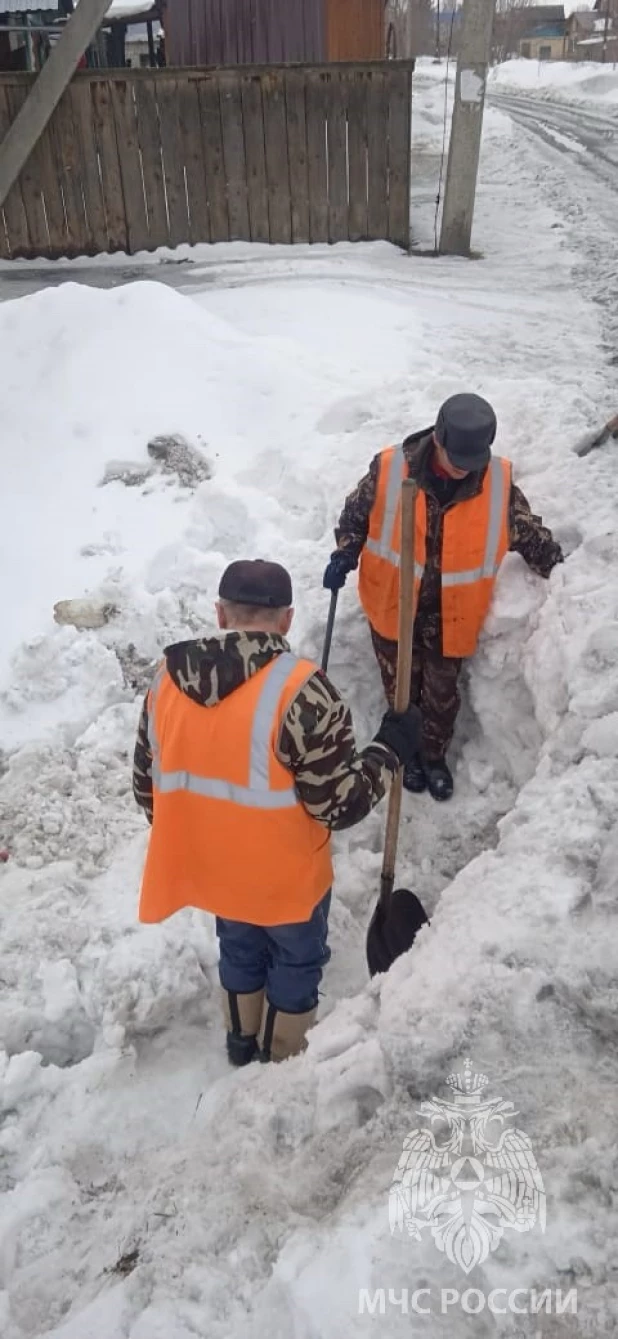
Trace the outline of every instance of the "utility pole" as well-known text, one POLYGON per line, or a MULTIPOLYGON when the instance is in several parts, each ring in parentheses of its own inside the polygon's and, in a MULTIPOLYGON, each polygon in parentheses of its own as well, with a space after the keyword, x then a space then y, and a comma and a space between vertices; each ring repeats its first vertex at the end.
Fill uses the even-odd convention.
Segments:
POLYGON ((610 13, 610 0, 606 0, 605 18, 604 35, 602 53, 602 62, 605 63, 607 56, 607 49, 610 13))
POLYGON ((406 58, 411 58, 416 54, 414 48, 414 0, 407 0, 407 5, 405 13, 406 38, 405 51, 406 58))
POLYGON ((446 181, 439 252, 443 254, 469 255, 480 151, 487 72, 491 48, 495 0, 464 0, 446 181))

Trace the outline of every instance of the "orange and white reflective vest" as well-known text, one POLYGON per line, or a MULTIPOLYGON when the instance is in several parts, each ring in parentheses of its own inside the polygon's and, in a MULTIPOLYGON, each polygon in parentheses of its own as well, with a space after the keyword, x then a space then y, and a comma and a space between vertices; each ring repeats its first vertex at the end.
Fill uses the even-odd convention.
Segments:
POLYGON ((279 761, 275 752, 284 717, 294 697, 317 667, 285 651, 213 708, 199 705, 180 690, 162 664, 148 698, 149 736, 152 755, 153 821, 141 889, 139 920, 156 923, 184 907, 196 907, 223 917, 265 926, 306 921, 332 884, 330 832, 308 814, 295 793, 293 776, 279 761))
MULTIPOLYGON (((484 477, 482 488, 478 495, 460 502, 445 511, 443 519, 441 574, 442 651, 446 657, 468 657, 474 653, 482 627, 488 612, 499 567, 509 548, 509 508, 511 484, 511 462, 493 455, 484 477)), ((389 447, 381 453, 375 501, 370 516, 368 537, 361 556, 359 578, 359 594, 362 606, 372 626, 386 639, 397 640, 401 517, 401 484, 408 474, 408 467, 402 447, 389 447)), ((419 489, 416 506, 415 561, 415 594, 417 599, 425 567, 427 522, 425 493, 419 489)))

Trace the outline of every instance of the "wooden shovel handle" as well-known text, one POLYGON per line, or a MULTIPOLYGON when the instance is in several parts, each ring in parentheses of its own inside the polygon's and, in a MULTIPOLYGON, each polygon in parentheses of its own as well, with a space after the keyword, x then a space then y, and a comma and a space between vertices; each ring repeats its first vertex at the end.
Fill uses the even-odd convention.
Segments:
MULTIPOLYGON (((414 556, 415 552, 415 522, 417 487, 414 481, 407 479, 402 482, 401 509, 401 523, 397 675, 394 706, 397 711, 404 711, 409 707, 413 648, 413 635, 415 612, 414 556)), ((402 797, 403 769, 399 768, 391 784, 389 798, 382 869, 380 901, 386 902, 393 890, 402 797)))

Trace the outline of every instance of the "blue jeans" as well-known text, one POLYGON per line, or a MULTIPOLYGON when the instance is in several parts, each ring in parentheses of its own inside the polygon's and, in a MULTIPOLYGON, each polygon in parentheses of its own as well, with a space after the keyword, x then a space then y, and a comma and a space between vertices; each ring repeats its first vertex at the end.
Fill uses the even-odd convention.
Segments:
POLYGON ((331 951, 327 944, 328 923, 331 895, 330 890, 316 907, 309 920, 301 923, 264 927, 217 917, 216 930, 220 947, 219 977, 224 990, 236 993, 251 993, 265 988, 268 1001, 276 1008, 287 1013, 303 1013, 317 1006, 319 985, 324 967, 330 959, 331 951))

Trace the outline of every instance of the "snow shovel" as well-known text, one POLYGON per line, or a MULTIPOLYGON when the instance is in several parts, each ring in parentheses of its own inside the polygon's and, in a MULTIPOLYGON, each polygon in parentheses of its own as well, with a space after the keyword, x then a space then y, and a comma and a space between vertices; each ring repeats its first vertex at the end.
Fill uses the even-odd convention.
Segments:
POLYGON ((326 673, 328 665, 334 625, 337 606, 338 594, 338 590, 334 590, 331 594, 329 610, 327 621, 321 665, 322 672, 326 673))
MULTIPOLYGON (((367 932, 366 953, 370 975, 388 971, 396 958, 409 950, 421 925, 429 923, 425 910, 416 895, 408 889, 394 889, 395 870, 402 794, 403 772, 401 767, 393 779, 390 789, 379 897, 367 932)), ((416 484, 409 479, 402 482, 398 646, 397 674, 394 706, 397 711, 405 711, 409 704, 412 661, 414 615, 414 563, 416 484)))
POLYGON ((602 446, 612 438, 618 441, 618 414, 611 419, 599 430, 584 435, 576 444, 573 448, 574 453, 580 457, 585 457, 594 449, 602 446))

